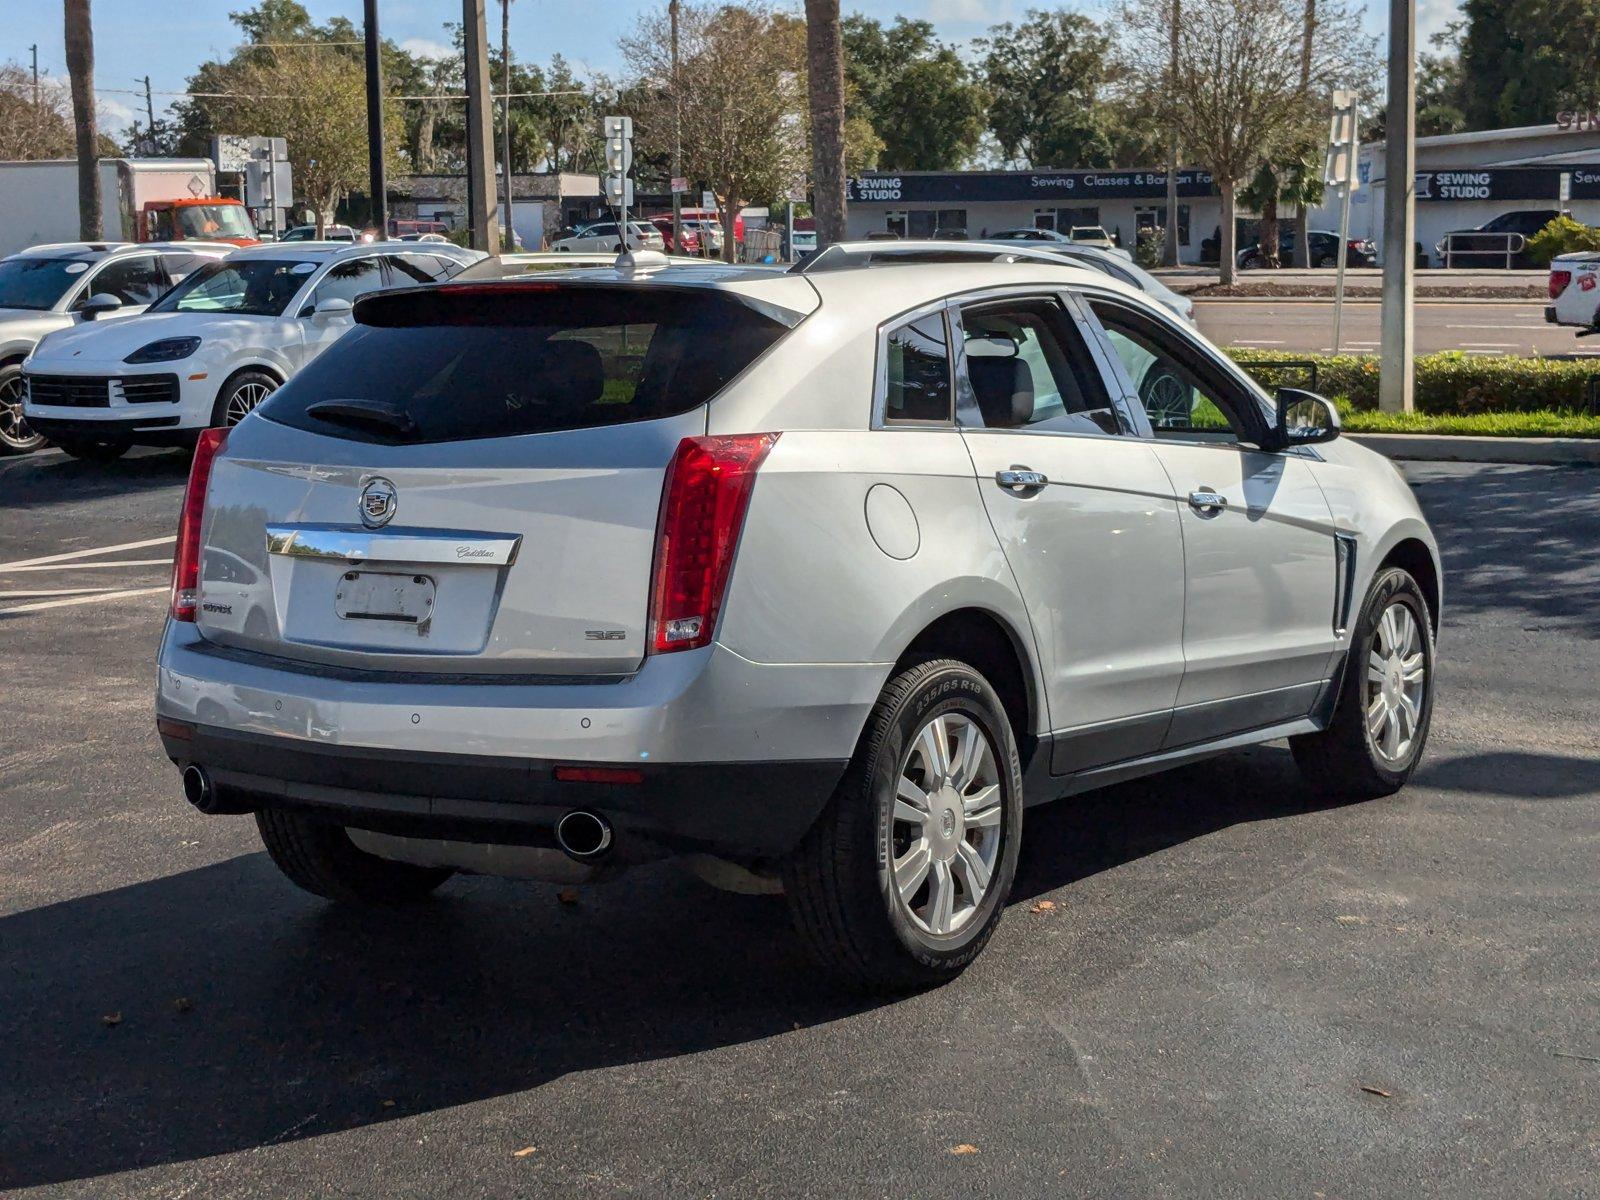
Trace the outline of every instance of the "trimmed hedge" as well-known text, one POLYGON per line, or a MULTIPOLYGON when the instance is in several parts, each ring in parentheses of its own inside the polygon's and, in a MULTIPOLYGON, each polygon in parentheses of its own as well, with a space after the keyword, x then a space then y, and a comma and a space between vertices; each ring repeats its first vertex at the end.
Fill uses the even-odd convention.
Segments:
MULTIPOLYGON (((1579 411, 1600 402, 1600 363, 1505 356, 1475 356, 1451 351, 1416 358, 1414 393, 1416 411, 1420 413, 1466 415, 1502 412, 1579 411)), ((1379 358, 1372 355, 1302 355, 1232 347, 1225 352, 1271 390, 1274 386, 1312 387, 1307 370, 1273 364, 1316 362, 1315 390, 1355 411, 1378 409, 1379 358)))

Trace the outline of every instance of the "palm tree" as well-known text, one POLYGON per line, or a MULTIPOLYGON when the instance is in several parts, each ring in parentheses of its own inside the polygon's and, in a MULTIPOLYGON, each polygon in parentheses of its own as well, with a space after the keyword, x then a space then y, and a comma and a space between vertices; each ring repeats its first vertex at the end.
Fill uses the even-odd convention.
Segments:
POLYGON ((845 202, 844 77, 839 0, 806 0, 808 84, 811 133, 813 206, 819 249, 843 239, 845 235, 845 202))
POLYGON ((65 0, 65 44, 72 103, 78 164, 80 236, 85 240, 95 240, 102 236, 100 183, 98 165, 98 139, 93 80, 94 58, 90 0, 65 0))
POLYGON ((1241 202, 1261 215, 1257 251, 1263 266, 1279 267, 1279 213, 1282 208, 1292 206, 1299 215, 1296 222, 1295 263, 1309 262, 1308 237, 1301 227, 1307 208, 1321 202, 1324 186, 1314 148, 1301 145, 1281 160, 1263 162, 1239 195, 1241 202))

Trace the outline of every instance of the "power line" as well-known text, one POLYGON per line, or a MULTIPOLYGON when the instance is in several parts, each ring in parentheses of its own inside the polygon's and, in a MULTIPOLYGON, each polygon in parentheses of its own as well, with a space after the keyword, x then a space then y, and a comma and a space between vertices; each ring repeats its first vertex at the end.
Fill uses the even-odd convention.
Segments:
MULTIPOLYGON (((301 99, 300 95, 284 95, 152 90, 149 94, 175 97, 217 99, 301 99)), ((492 93, 492 99, 551 97, 589 94, 582 89, 571 89, 554 91, 537 91, 506 93, 492 93)), ((443 93, 439 94, 399 95, 385 96, 389 100, 416 101, 456 101, 468 99, 464 93, 443 93)), ((148 92, 145 88, 133 89, 105 88, 96 86, 97 92, 109 94, 125 94, 143 96, 148 92)))

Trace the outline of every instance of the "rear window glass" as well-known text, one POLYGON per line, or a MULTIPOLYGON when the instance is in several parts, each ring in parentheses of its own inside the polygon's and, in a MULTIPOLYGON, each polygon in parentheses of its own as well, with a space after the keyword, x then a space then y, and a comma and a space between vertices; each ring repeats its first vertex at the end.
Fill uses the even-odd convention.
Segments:
POLYGON ((548 285, 536 291, 489 286, 370 297, 358 307, 358 324, 259 408, 267 419, 321 434, 370 441, 416 443, 510 436, 626 423, 680 414, 709 400, 786 332, 787 326, 734 300, 702 290, 561 287, 548 285))

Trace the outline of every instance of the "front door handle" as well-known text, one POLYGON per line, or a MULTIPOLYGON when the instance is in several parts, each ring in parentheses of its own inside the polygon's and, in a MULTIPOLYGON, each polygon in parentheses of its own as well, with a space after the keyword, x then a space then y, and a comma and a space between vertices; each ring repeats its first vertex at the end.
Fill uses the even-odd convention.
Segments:
POLYGON ((1226 496, 1208 488, 1203 487, 1190 493, 1188 499, 1189 504, 1199 513, 1214 513, 1226 508, 1228 502, 1226 496))
POLYGON ((1027 494, 1043 488, 1049 483, 1046 475, 1025 467, 1014 466, 1010 469, 996 471, 996 482, 1002 487, 1017 494, 1027 494))

